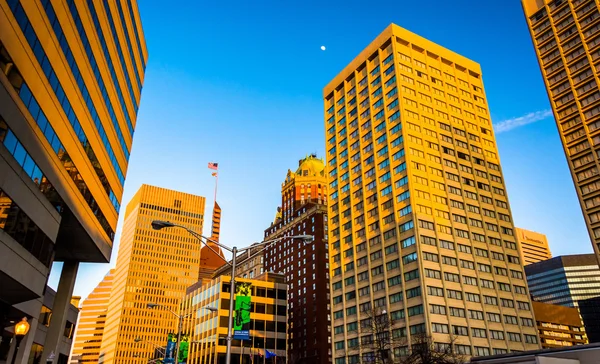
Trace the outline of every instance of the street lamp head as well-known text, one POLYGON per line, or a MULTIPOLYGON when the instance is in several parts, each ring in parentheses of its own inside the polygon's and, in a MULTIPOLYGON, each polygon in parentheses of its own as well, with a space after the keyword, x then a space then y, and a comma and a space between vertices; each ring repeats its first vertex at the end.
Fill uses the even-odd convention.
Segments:
POLYGON ((137 343, 142 341, 143 339, 139 337, 138 337, 134 339, 134 343, 135 341, 137 343))
POLYGON ((205 306, 207 307, 202 307, 205 309, 213 313, 218 312, 219 310, 218 308, 209 306, 205 306))
POLYGON ((314 236, 312 235, 298 235, 294 237, 297 239, 301 239, 305 244, 309 244, 313 242, 314 240, 314 236))
POLYGON ((27 321, 27 317, 23 317, 23 319, 15 325, 15 335, 20 336, 24 336, 28 333, 30 326, 30 325, 27 321))
POLYGON ((154 303, 148 303, 147 306, 147 308, 153 309, 154 308, 159 307, 159 305, 154 303))
POLYGON ((176 225, 172 223, 167 221, 158 220, 154 220, 151 224, 153 229, 156 230, 160 230, 164 228, 173 227, 176 225))

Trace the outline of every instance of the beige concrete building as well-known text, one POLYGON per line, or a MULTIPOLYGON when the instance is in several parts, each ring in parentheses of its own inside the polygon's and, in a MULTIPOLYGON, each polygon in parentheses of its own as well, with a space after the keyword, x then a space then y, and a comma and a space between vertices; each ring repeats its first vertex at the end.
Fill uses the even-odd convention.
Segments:
POLYGON ((325 128, 328 165, 328 197, 333 357, 335 364, 352 364, 386 355, 393 358, 406 356, 413 337, 423 334, 430 335, 439 350, 451 343, 455 352, 471 356, 479 356, 540 348, 505 186, 479 64, 393 24, 386 29, 336 76, 324 89, 325 128), (391 319, 393 326, 381 333, 366 332, 361 326, 373 314, 391 319), (363 343, 392 337, 395 343, 384 353, 374 351, 363 343))
POLYGON ((521 259, 522 259, 523 265, 531 264, 553 258, 552 257, 547 238, 544 234, 539 233, 519 228, 515 228, 517 238, 519 246, 521 259))
POLYGON ((70 357, 70 364, 85 363, 98 363, 99 360, 100 348, 102 342, 108 307, 114 276, 115 269, 112 269, 82 303, 70 357))

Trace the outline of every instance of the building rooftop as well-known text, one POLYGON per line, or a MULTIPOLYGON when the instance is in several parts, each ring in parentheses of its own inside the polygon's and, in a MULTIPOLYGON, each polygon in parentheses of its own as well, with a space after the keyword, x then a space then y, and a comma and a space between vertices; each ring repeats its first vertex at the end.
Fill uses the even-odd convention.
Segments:
POLYGON ((311 154, 311 155, 299 161, 299 168, 294 172, 298 175, 311 176, 323 176, 324 174, 325 164, 323 160, 319 158, 317 158, 315 154, 311 154), (305 170, 308 173, 304 173, 305 170))
POLYGON ((377 51, 378 48, 383 46, 390 38, 395 37, 409 41, 420 47, 426 48, 428 52, 441 57, 450 63, 454 63, 458 66, 465 68, 473 72, 473 76, 477 78, 481 78, 481 68, 478 63, 433 42, 395 24, 392 23, 383 31, 365 48, 336 76, 323 88, 323 97, 326 98, 343 83, 344 80, 351 77, 358 68, 377 51))
POLYGON ((563 267, 570 267, 583 266, 598 265, 597 257, 593 254, 578 254, 576 255, 568 255, 558 256, 541 262, 530 264, 524 267, 527 275, 535 274, 545 272, 549 270, 555 269, 563 267))

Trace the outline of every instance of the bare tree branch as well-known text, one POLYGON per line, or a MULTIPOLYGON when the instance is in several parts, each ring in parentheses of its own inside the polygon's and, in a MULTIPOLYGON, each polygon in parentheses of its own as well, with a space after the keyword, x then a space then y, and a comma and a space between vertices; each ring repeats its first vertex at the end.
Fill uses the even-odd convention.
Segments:
MULTIPOLYGON (((360 335, 358 341, 354 340, 352 344, 348 343, 347 354, 354 353, 359 356, 359 362, 366 364, 461 364, 466 363, 467 357, 454 353, 453 349, 456 338, 450 335, 450 343, 435 343, 430 336, 424 333, 412 334, 410 342, 407 338, 406 328, 399 327, 398 323, 383 309, 372 308, 366 311, 361 312, 360 335), (395 352, 394 349, 403 349, 395 352)), ((352 364, 358 362, 353 360, 352 364)))
POLYGON ((453 349, 456 337, 450 335, 450 343, 435 343, 432 338, 424 333, 413 335, 411 335, 411 348, 408 355, 399 359, 397 362, 400 364, 461 364, 466 363, 466 357, 460 354, 456 354, 453 349))

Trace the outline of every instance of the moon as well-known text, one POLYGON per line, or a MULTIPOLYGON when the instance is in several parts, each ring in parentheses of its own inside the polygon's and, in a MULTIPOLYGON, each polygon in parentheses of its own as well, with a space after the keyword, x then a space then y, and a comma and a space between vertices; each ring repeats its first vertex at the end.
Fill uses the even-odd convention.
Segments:
POLYGON ((323 45, 319 48, 323 51, 327 50, 325 49, 327 48, 323 45))

